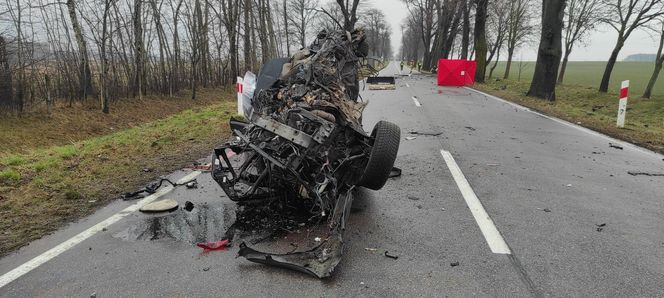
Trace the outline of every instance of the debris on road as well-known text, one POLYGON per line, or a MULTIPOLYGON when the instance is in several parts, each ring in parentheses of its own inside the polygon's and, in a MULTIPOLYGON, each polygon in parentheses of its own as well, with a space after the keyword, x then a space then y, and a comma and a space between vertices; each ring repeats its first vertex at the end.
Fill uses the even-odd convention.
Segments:
POLYGON ((393 178, 400 177, 402 174, 402 169, 395 167, 393 167, 389 174, 388 178, 393 178))
POLYGON ((179 206, 178 202, 174 200, 170 199, 164 199, 166 200, 162 200, 148 204, 140 208, 139 211, 146 213, 150 213, 169 212, 176 210, 179 206))
POLYGON ((606 223, 602 223, 600 224, 596 224, 596 228, 597 226, 596 231, 598 232, 602 232, 604 227, 606 226, 606 223))
POLYGON ((387 252, 386 250, 384 253, 384 256, 392 259, 397 260, 399 257, 398 256, 389 254, 388 250, 387 252))
POLYGON ((379 249, 375 248, 365 248, 366 251, 373 251, 371 252, 376 251, 379 249))
POLYGON ((621 146, 616 144, 610 143, 609 142, 609 147, 612 148, 620 150, 621 150, 625 149, 621 146))
POLYGON ((415 135, 432 136, 439 136, 443 134, 442 132, 425 132, 411 131, 408 133, 415 135))
POLYGON ((386 76, 370 76, 372 77, 367 77, 366 82, 367 85, 369 90, 395 90, 396 88, 395 78, 394 77, 386 76))
POLYGON ((421 199, 419 197, 411 196, 406 197, 410 200, 413 200, 416 201, 421 199))
POLYGON ((547 208, 545 208, 541 210, 547 213, 551 212, 551 210, 547 208))
POLYGON ((453 267, 459 266, 461 264, 457 261, 455 262, 450 263, 450 266, 453 267))
POLYGON ((411 141, 409 140, 413 140, 417 139, 417 137, 409 136, 404 139, 411 141))
POLYGON ((191 212, 194 208, 194 204, 192 202, 188 201, 186 201, 185 204, 184 209, 189 212, 191 212))
POLYGON ((186 184, 185 185, 187 189, 194 189, 198 188, 198 184, 197 181, 193 181, 191 182, 190 182, 186 184))
POLYGON ((204 249, 204 252, 216 250, 226 250, 224 249, 230 246, 230 241, 227 239, 223 239, 218 241, 203 243, 197 243, 196 245, 199 247, 204 249))
POLYGON ((122 197, 125 201, 129 200, 133 200, 140 199, 146 196, 142 193, 153 194, 160 188, 161 188, 164 183, 165 182, 175 187, 186 185, 193 183, 197 184, 197 180, 195 179, 190 180, 183 183, 175 183, 170 180, 166 178, 161 178, 158 182, 154 182, 149 184, 142 189, 135 192, 131 192, 125 193, 122 197))
POLYGON ((368 50, 364 31, 359 29, 351 32, 341 31, 319 32, 311 46, 297 51, 292 57, 269 60, 261 69, 253 92, 244 113, 249 122, 230 120, 230 126, 234 136, 230 141, 214 150, 211 175, 230 199, 237 203, 236 222, 227 230, 227 237, 234 243, 241 243, 238 254, 250 261, 293 269, 321 278, 329 276, 340 261, 343 247, 342 236, 354 197, 354 189, 359 186, 375 190, 381 189, 394 172, 393 165, 396 158, 401 138, 400 127, 387 121, 379 121, 370 134, 365 131, 360 120, 367 103, 359 100, 359 68, 368 50), (311 243, 312 236, 318 236, 322 241, 311 243))
POLYGON ((640 172, 636 172, 628 171, 628 174, 634 176, 642 176, 659 177, 664 177, 664 173, 656 173, 640 172))
POLYGON ((466 126, 465 128, 472 131, 476 131, 476 129, 470 126, 466 126))

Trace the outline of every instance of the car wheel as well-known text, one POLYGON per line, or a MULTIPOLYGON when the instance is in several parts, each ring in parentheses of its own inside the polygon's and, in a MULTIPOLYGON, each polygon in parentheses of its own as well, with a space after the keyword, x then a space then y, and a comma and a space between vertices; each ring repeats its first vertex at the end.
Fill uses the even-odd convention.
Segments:
POLYGON ((359 184, 360 185, 373 190, 379 190, 385 185, 393 167, 398 151, 400 143, 400 128, 396 124, 385 121, 381 121, 377 123, 372 132, 372 136, 374 139, 372 150, 364 172, 359 184))

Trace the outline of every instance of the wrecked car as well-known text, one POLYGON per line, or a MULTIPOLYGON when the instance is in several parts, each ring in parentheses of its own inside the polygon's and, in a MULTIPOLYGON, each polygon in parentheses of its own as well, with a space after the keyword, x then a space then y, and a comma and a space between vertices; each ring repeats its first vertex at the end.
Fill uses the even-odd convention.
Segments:
POLYGON ((255 90, 248 106, 244 106, 246 121, 231 120, 232 140, 214 150, 212 176, 231 200, 237 202, 236 220, 225 234, 232 243, 239 243, 239 255, 250 261, 293 269, 322 278, 329 276, 340 261, 343 249, 342 237, 356 187, 381 190, 392 172, 400 141, 400 128, 391 122, 379 121, 369 134, 362 127, 362 113, 367 104, 359 96, 359 74, 367 49, 364 31, 359 29, 352 32, 340 31, 319 33, 312 45, 295 53, 292 57, 271 60, 262 67, 257 77, 255 90))

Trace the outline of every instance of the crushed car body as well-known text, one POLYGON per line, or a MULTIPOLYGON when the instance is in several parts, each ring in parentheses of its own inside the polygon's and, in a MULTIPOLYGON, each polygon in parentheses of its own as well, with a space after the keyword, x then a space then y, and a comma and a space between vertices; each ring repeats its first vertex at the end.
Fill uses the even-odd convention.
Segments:
POLYGON ((400 127, 387 121, 379 121, 369 134, 362 128, 362 113, 367 104, 359 99, 359 71, 363 58, 368 54, 363 29, 352 31, 321 32, 311 46, 299 51, 289 58, 274 59, 264 65, 258 75, 250 106, 245 108, 246 121, 231 120, 231 128, 234 136, 232 140, 214 150, 212 176, 231 200, 237 202, 236 221, 228 230, 226 235, 232 243, 239 243, 239 255, 254 262, 294 269, 322 278, 329 276, 340 261, 343 250, 343 235, 356 187, 364 187, 375 190, 382 188, 391 173, 400 143, 400 127))

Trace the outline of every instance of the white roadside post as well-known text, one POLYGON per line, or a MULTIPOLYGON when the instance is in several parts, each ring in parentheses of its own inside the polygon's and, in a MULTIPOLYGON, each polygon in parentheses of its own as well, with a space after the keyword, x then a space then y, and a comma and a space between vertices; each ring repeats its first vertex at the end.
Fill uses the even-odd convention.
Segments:
POLYGON ((622 82, 620 92, 619 107, 618 111, 617 126, 624 129, 626 112, 628 98, 629 82, 629 80, 627 80, 622 82))
POLYGON ((243 90, 243 78, 238 76, 237 79, 236 85, 237 101, 237 113, 240 115, 244 115, 243 106, 242 101, 243 103, 243 96, 242 98, 243 90))

